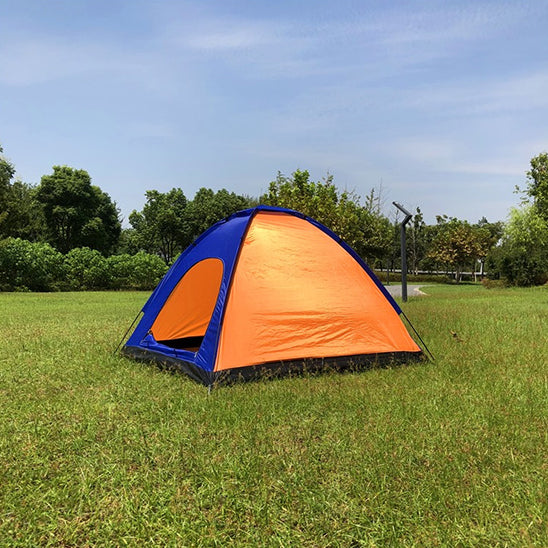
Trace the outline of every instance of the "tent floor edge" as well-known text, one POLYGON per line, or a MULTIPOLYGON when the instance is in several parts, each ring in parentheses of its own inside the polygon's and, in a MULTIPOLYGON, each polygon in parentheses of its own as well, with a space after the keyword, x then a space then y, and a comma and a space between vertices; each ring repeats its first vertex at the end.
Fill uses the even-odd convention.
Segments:
POLYGON ((204 370, 192 363, 178 358, 173 358, 150 350, 132 346, 124 346, 121 350, 121 354, 126 357, 142 362, 153 363, 161 369, 172 371, 180 371, 186 374, 193 380, 207 387, 211 386, 212 373, 204 370))
POLYGON ((423 351, 411 352, 407 351, 343 356, 327 358, 312 358, 265 363, 251 366, 247 366, 218 371, 206 371, 192 363, 138 347, 124 346, 121 351, 122 355, 139 361, 153 363, 163 369, 183 372, 195 381, 207 387, 209 394, 215 387, 230 385, 242 382, 249 382, 287 377, 302 377, 308 375, 317 375, 328 372, 357 372, 377 368, 395 367, 427 360, 426 356, 423 351))
POLYGON ((385 368, 404 365, 410 363, 424 361, 426 357, 422 351, 412 352, 392 352, 372 354, 343 356, 327 358, 310 358, 286 361, 264 363, 257 365, 234 368, 216 372, 215 384, 222 385, 261 380, 295 376, 316 375, 328 372, 357 372, 377 368, 385 368))

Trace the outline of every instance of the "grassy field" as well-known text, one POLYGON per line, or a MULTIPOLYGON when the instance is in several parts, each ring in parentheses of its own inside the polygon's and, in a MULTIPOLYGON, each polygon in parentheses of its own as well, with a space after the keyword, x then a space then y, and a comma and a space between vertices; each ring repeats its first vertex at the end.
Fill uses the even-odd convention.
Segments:
POLYGON ((342 546, 548 546, 548 438, 548 288, 524 290, 488 290, 475 286, 437 286, 424 289, 430 296, 411 300, 403 308, 438 359, 422 364, 344 374, 328 374, 236 385, 211 392, 184 377, 111 355, 117 343, 148 295, 139 293, 0 294, 0 546, 342 546))

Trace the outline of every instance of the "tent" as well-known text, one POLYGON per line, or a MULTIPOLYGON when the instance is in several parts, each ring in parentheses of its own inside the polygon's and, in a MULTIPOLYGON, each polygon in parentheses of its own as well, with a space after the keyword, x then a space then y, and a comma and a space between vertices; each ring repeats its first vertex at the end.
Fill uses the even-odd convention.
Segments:
POLYGON ((405 361, 422 356, 421 349, 409 334, 400 317, 401 309, 374 274, 356 253, 336 235, 317 221, 291 210, 265 206, 259 206, 236 213, 212 226, 181 254, 144 305, 139 323, 121 350, 124 355, 137 359, 158 362, 181 369, 198 381, 210 386, 217 382, 233 378, 252 378, 274 370, 330 366, 341 367, 368 362, 405 361))

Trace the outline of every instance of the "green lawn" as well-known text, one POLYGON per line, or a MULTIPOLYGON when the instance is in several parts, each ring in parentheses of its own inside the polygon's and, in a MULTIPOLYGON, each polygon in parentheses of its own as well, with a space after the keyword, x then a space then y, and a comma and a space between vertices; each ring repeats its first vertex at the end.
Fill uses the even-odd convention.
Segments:
POLYGON ((345 374, 334 373, 236 385, 208 391, 181 374, 167 373, 111 354, 148 295, 141 293, 0 294, 0 546, 344 546, 548 546, 548 405, 548 288, 488 290, 475 286, 437 286, 424 288, 430 296, 411 300, 403 308, 436 356, 435 362, 345 374))

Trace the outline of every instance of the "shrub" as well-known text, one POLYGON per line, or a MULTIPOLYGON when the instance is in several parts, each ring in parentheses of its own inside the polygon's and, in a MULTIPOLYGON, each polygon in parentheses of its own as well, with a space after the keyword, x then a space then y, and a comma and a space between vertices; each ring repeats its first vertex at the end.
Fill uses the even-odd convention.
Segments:
POLYGON ((526 250, 503 248, 503 255, 501 259, 500 268, 502 276, 506 278, 510 284, 520 286, 525 286, 544 285, 548 280, 548 258, 535 251, 531 252, 526 250))
POLYGON ((90 290, 105 289, 109 287, 110 283, 110 277, 107 261, 100 252, 86 247, 72 249, 65 257, 66 276, 66 289, 73 290, 90 290))
POLYGON ((154 289, 166 272, 167 268, 163 260, 158 256, 145 253, 142 251, 134 255, 125 254, 112 256, 107 259, 107 265, 110 275, 110 288, 115 289, 123 289, 150 290, 154 289))
POLYGON ((132 261, 132 270, 130 278, 130 284, 129 288, 139 290, 151 290, 155 288, 167 271, 167 267, 165 263, 160 257, 142 252, 140 252, 131 257, 132 261))
POLYGON ((74 249, 64 256, 48 244, 31 242, 17 238, 8 238, 0 242, 0 291, 36 291, 121 289, 150 290, 154 289, 168 269, 161 257, 141 252, 134 255, 124 254, 105 258, 97 251, 86 247, 74 249))
POLYGON ((58 289, 65 272, 64 268, 63 255, 46 243, 31 242, 17 238, 8 238, 0 243, 0 290, 7 291, 20 290, 43 291, 50 291, 58 289))
MULTIPOLYGON (((407 273, 407 283, 442 283, 447 284, 454 283, 454 279, 450 275, 442 274, 419 274, 407 273)), ((374 270, 374 272, 381 282, 386 283, 388 279, 391 284, 396 284, 401 282, 401 272, 390 272, 389 277, 386 272, 387 271, 374 270)))
POLYGON ((507 287, 508 285, 507 281, 504 279, 496 279, 484 278, 481 282, 483 287, 487 289, 499 289, 507 287))
POLYGON ((121 254, 119 255, 114 255, 107 258, 107 265, 110 275, 110 284, 109 288, 118 290, 131 288, 131 282, 133 267, 133 257, 128 254, 121 254))

